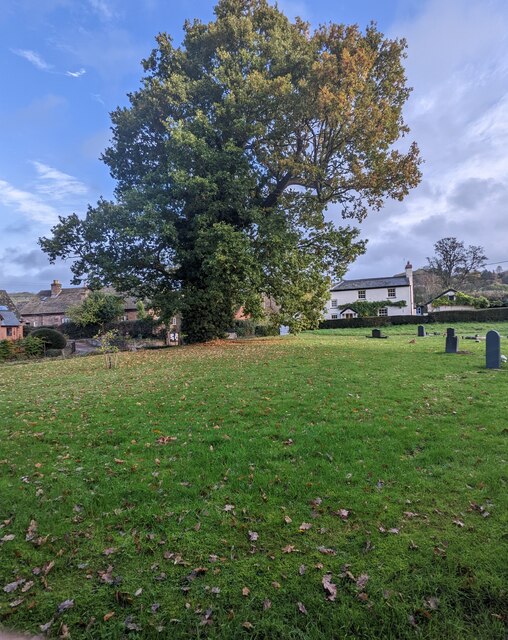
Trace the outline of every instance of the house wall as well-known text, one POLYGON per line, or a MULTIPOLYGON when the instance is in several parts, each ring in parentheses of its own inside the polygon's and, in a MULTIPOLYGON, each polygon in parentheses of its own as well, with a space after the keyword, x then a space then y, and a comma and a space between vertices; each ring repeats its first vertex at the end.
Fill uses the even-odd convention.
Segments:
POLYGON ((8 327, 0 326, 0 340, 12 340, 12 341, 20 339, 23 337, 23 329, 21 326, 17 327, 8 327), (11 335, 8 335, 8 328, 10 331, 11 335))
POLYGON ((450 311, 466 311, 475 310, 475 307, 467 305, 443 305, 436 307, 430 306, 429 310, 433 312, 450 311))
MULTIPOLYGON (((399 315, 413 315, 410 286, 400 286, 395 288, 396 297, 392 298, 388 298, 388 288, 366 289, 366 296, 363 300, 370 302, 384 301, 388 299, 393 302, 406 301, 406 307, 395 307, 387 306, 388 316, 399 315)), ((350 290, 348 291, 338 291, 330 292, 330 297, 325 312, 325 319, 331 319, 332 314, 334 315, 341 306, 347 304, 351 304, 359 301, 358 294, 358 290, 350 290), (337 300, 337 308, 332 307, 332 300, 337 300)))

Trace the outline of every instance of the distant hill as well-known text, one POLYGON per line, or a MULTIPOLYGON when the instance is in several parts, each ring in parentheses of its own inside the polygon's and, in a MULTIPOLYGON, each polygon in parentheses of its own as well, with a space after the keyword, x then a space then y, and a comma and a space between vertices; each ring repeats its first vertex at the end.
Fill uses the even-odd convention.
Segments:
MULTIPOLYGON (((508 271, 497 270, 491 271, 485 270, 472 273, 462 282, 453 283, 452 287, 463 292, 471 295, 484 296, 490 301, 491 305, 498 306, 508 306, 508 271)), ((441 293, 445 288, 437 276, 424 268, 420 268, 415 270, 413 274, 414 282, 414 297, 416 305, 425 303, 441 293)))

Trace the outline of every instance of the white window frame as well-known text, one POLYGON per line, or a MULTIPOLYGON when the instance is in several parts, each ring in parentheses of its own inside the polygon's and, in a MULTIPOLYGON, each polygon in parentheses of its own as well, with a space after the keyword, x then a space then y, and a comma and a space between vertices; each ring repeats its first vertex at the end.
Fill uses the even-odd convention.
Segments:
POLYGON ((358 299, 366 299, 366 290, 358 290, 358 299))
POLYGON ((388 309, 387 307, 383 307, 378 309, 378 316, 380 316, 384 317, 388 316, 388 309))
POLYGON ((332 299, 331 302, 331 307, 333 308, 337 308, 338 304, 338 303, 337 299, 332 299))
POLYGON ((388 290, 388 298, 396 298, 396 288, 394 287, 389 287, 388 290))
POLYGON ((332 320, 338 319, 338 315, 336 314, 332 314, 331 317, 332 320))

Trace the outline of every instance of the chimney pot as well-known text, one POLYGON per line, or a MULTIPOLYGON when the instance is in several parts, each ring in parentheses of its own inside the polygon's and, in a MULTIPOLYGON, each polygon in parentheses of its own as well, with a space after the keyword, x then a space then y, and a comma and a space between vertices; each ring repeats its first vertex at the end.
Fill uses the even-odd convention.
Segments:
POLYGON ((51 297, 55 297, 59 295, 62 289, 61 283, 58 280, 54 279, 51 285, 51 297))

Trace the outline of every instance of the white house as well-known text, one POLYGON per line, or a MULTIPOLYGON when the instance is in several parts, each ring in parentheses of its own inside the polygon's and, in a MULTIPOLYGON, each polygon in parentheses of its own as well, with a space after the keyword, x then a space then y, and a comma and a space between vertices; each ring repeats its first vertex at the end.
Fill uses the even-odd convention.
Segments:
POLYGON ((426 310, 433 312, 450 311, 475 310, 474 305, 462 304, 457 304, 457 294, 461 295, 461 293, 454 289, 450 288, 436 296, 426 303, 426 310), (449 300, 449 304, 445 303, 449 300), (439 304, 435 301, 440 301, 439 304))
POLYGON ((415 315, 412 265, 408 262, 405 269, 405 275, 398 275, 391 277, 361 279, 355 280, 342 280, 330 289, 330 299, 325 310, 325 319, 329 320, 338 319, 345 319, 359 317, 354 304, 360 302, 386 302, 386 305, 379 305, 376 310, 378 316, 407 315, 415 315))

